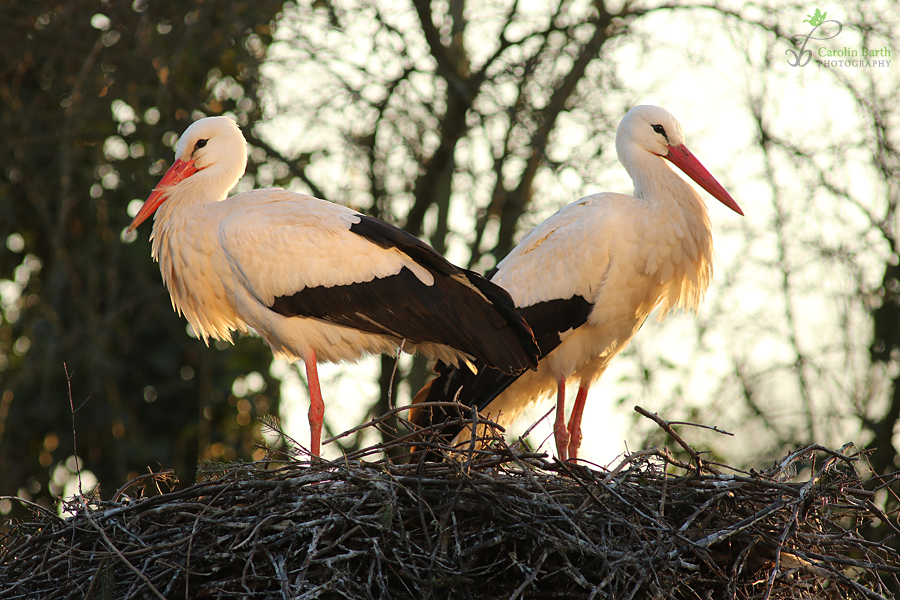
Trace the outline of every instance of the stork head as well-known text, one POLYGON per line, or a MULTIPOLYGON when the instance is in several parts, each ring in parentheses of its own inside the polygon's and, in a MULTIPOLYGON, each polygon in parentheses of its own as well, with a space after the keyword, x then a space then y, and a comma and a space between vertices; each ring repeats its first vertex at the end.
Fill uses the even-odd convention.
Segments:
POLYGON ((617 131, 616 140, 617 156, 634 180, 637 174, 631 171, 636 160, 634 153, 647 152, 666 159, 676 166, 719 201, 739 214, 744 214, 735 201, 719 182, 710 174, 684 144, 684 136, 680 123, 671 113, 660 107, 648 105, 640 105, 631 109, 621 121, 617 131))
POLYGON ((176 147, 175 161, 145 202, 128 228, 129 232, 133 230, 151 215, 164 202, 177 193, 178 197, 188 199, 196 197, 217 200, 223 199, 228 192, 239 180, 245 171, 247 160, 247 146, 242 134, 235 121, 219 116, 200 119, 192 124, 180 138, 176 147))

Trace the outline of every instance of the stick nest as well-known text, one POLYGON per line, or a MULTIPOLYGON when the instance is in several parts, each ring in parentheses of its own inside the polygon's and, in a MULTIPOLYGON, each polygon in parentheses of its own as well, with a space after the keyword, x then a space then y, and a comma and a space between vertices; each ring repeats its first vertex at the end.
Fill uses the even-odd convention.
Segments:
MULTIPOLYGON (((628 454, 612 471, 549 460, 546 455, 509 446, 489 422, 486 445, 451 450, 435 438, 424 447, 453 456, 442 462, 374 460, 385 450, 409 452, 412 436, 356 452, 333 462, 300 460, 298 452, 274 462, 205 466, 208 479, 182 490, 134 498, 124 492, 173 484, 169 473, 142 476, 118 492, 110 502, 84 496, 68 502, 65 520, 35 505, 33 522, 17 522, 0 542, 0 599, 245 598, 249 599, 362 598, 661 598, 890 598, 899 588, 900 556, 886 544, 865 540, 859 531, 870 523, 894 525, 873 503, 875 492, 861 481, 855 454, 812 446, 794 452, 764 472, 745 472, 708 463, 691 449, 684 462, 662 448, 628 454), (803 481, 792 481, 796 469, 808 475, 803 481)), ((670 425, 652 415, 669 432, 670 425)))

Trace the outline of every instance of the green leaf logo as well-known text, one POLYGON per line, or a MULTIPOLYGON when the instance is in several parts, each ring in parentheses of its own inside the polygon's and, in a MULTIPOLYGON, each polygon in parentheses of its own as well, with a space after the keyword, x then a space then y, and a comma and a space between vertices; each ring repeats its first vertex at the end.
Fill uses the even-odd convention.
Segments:
POLYGON ((814 15, 807 15, 808 19, 806 19, 802 22, 808 22, 814 27, 819 25, 824 22, 828 12, 822 14, 818 8, 817 8, 814 15))

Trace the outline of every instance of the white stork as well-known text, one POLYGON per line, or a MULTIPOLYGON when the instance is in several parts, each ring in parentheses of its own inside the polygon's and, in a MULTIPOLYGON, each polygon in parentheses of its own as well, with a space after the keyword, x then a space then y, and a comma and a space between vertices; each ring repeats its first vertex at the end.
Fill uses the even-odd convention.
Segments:
POLYGON ((175 309, 183 314, 207 344, 210 338, 231 341, 231 332, 254 330, 267 341, 276 357, 305 362, 310 394, 311 454, 319 456, 324 405, 319 386, 316 361, 355 360, 367 353, 393 353, 399 347, 450 363, 477 361, 511 374, 536 366, 539 351, 528 326, 515 309, 507 292, 476 274, 453 265, 419 239, 391 225, 337 204, 280 189, 260 189, 226 197, 246 170, 247 145, 235 121, 224 117, 209 117, 194 122, 177 143, 176 160, 129 225, 129 233, 157 210, 152 235, 152 255, 158 262, 175 309))
MULTIPOLYGON (((685 146, 681 125, 667 110, 653 106, 634 106, 619 124, 616 139, 617 156, 635 183, 633 195, 600 192, 567 205, 529 232, 499 265, 491 281, 507 289, 533 330, 543 355, 537 370, 509 376, 494 369, 481 369, 476 373, 439 365, 438 374, 417 395, 415 401, 458 401, 488 413, 502 424, 510 423, 527 407, 557 391, 554 433, 559 459, 576 458, 582 440, 581 420, 588 389, 604 372, 612 358, 624 349, 655 307, 660 321, 675 308, 696 312, 712 276, 712 235, 706 206, 696 191, 665 163, 667 159, 727 207, 742 215, 740 207, 685 146), (567 428, 565 420, 565 390, 568 379, 580 383, 567 428)), ((421 425, 448 418, 446 411, 415 411, 410 418, 421 425)))

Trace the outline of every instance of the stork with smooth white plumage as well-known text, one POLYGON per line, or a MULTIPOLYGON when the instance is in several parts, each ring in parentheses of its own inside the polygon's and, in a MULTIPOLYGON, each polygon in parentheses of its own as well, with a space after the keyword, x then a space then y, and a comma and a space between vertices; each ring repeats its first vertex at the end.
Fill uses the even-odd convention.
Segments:
POLYGON ((537 365, 538 349, 528 325, 516 311, 508 293, 474 273, 451 264, 424 242, 393 226, 340 205, 280 189, 253 190, 226 197, 245 172, 248 147, 235 121, 224 117, 210 117, 196 121, 184 133, 176 146, 176 160, 129 225, 129 233, 156 211, 151 253, 158 262, 175 309, 186 317, 196 333, 208 343, 210 338, 231 341, 232 332, 254 330, 267 341, 276 357, 305 362, 310 395, 311 454, 319 456, 324 404, 318 382, 317 359, 332 362, 357 359, 368 353, 395 353, 398 347, 452 364, 478 362, 512 375, 537 365))
MULTIPOLYGON (((509 255, 499 263, 491 281, 507 289, 533 330, 542 354, 537 370, 509 376, 488 367, 474 372, 439 364, 438 375, 417 394, 414 402, 459 400, 463 405, 476 407, 504 425, 513 421, 525 408, 557 392, 554 434, 559 459, 576 458, 582 439, 581 420, 589 388, 600 378, 613 357, 623 350, 655 308, 661 322, 673 308, 696 312, 710 282, 713 269, 712 235, 707 209, 697 192, 665 163, 671 162, 722 203, 742 216, 741 208, 685 146, 681 125, 667 110, 653 106, 636 106, 623 117, 616 134, 617 157, 634 181, 634 194, 602 193, 588 196, 566 206, 529 232, 509 255), (579 388, 567 427, 565 419, 566 384, 577 381, 579 388)), ((414 411, 410 418, 421 426, 449 418, 444 409, 414 411)))

